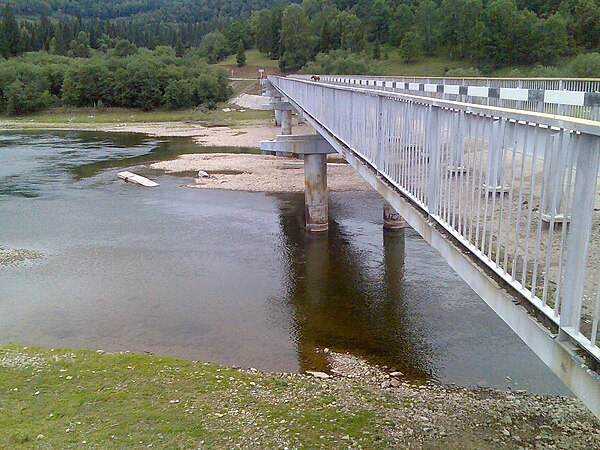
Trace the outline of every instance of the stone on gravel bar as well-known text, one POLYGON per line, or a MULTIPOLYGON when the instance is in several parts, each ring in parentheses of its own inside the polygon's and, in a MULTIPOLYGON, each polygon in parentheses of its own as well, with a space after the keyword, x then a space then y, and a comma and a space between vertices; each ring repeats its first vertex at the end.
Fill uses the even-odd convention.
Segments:
POLYGON ((323 379, 328 379, 332 377, 330 375, 323 372, 315 371, 306 371, 307 374, 311 375, 316 378, 323 379))

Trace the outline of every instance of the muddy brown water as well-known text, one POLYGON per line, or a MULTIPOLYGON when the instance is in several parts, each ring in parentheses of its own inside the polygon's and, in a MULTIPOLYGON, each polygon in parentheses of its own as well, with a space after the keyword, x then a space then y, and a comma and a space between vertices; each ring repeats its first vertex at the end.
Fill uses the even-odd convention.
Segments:
MULTIPOLYGON (((156 353, 272 371, 328 370, 325 348, 351 353, 402 372, 415 381, 430 379, 470 386, 481 385, 567 395, 567 389, 415 232, 383 233, 381 221, 381 201, 375 192, 332 193, 330 206, 331 226, 328 234, 308 235, 303 228, 303 195, 282 195, 183 188, 192 178, 172 176, 155 171, 146 172, 161 184, 158 188, 143 188, 117 180, 116 174, 122 166, 144 174, 141 164, 199 150, 185 139, 152 139, 139 135, 39 132, 6 134, 0 137, 0 245, 43 251, 47 258, 27 264, 0 268, 0 343, 156 353)), ((221 147, 203 151, 224 151, 221 147)))

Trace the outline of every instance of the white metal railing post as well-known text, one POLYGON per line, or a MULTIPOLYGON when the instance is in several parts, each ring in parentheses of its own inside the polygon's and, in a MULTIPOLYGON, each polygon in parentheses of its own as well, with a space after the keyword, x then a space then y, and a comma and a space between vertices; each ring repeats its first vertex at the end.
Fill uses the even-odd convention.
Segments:
POLYGON ((569 219, 563 215, 567 213, 563 209, 565 198, 564 186, 566 166, 570 140, 568 133, 563 131, 551 135, 551 145, 546 149, 546 153, 544 159, 544 195, 548 201, 546 201, 544 210, 539 210, 543 220, 547 222, 551 222, 551 227, 557 221, 565 221, 569 219))
POLYGON ((561 309, 560 322, 561 329, 569 328, 577 334, 580 325, 585 278, 592 227, 592 221, 600 155, 599 139, 586 134, 576 135, 575 139, 580 141, 577 146, 578 151, 576 165, 576 174, 573 203, 578 209, 578 213, 573 215, 569 234, 565 273, 565 286, 561 309))
POLYGON ((440 179, 441 170, 440 165, 440 137, 439 114, 439 107, 427 106, 427 117, 425 130, 426 142, 427 145, 425 155, 429 158, 428 183, 428 190, 427 201, 428 211, 430 215, 438 213, 438 190, 440 179))
POLYGON ((501 179, 504 157, 504 133, 506 121, 504 120, 497 120, 492 123, 491 138, 488 144, 486 179, 486 190, 492 193, 501 192, 503 188, 501 185, 501 179))

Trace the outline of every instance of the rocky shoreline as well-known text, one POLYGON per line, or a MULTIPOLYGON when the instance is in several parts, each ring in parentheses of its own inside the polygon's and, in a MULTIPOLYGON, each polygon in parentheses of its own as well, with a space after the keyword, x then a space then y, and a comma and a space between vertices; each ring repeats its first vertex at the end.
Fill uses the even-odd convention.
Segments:
POLYGON ((571 449, 578 448, 585 449, 600 448, 600 423, 579 400, 571 398, 535 395, 522 391, 511 392, 484 388, 473 389, 431 382, 420 385, 404 381, 401 372, 388 372, 352 355, 328 352, 328 357, 334 376, 331 380, 359 380, 395 407, 386 409, 387 420, 394 424, 388 430, 393 441, 403 448, 429 448, 432 443, 442 441, 448 443, 450 448, 460 448, 571 449))

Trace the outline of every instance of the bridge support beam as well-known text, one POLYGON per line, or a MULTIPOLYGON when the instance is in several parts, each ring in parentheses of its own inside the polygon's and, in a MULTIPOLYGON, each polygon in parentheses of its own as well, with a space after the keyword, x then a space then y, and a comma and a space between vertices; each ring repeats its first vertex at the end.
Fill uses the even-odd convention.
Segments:
POLYGON ((402 229, 406 227, 407 225, 405 221, 395 209, 386 201, 384 201, 383 210, 383 229, 393 231, 402 229))
POLYGON ((314 232, 323 232, 328 230, 328 200, 326 154, 306 154, 304 158, 305 182, 305 221, 307 231, 314 232))

